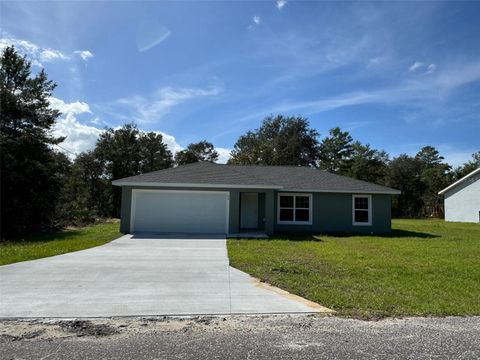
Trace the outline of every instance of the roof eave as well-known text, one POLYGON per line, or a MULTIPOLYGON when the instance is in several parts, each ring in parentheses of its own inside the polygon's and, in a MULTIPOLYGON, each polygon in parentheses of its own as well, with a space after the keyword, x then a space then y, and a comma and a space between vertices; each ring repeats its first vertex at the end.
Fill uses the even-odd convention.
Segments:
POLYGON ((447 187, 438 192, 439 195, 445 194, 447 191, 455 187, 467 179, 476 174, 480 172, 480 167, 478 168, 455 182, 447 187))
POLYGON ((274 185, 255 185, 233 184, 221 184, 199 183, 179 183, 157 182, 150 182, 128 181, 116 180, 112 181, 112 185, 117 186, 132 186, 155 187, 170 187, 187 188, 191 187, 200 188, 238 188, 261 189, 282 189, 282 186, 274 185))
POLYGON ((360 190, 348 189, 344 190, 326 189, 302 189, 286 188, 281 191, 300 192, 306 192, 329 193, 337 193, 360 194, 377 194, 396 195, 400 195, 402 191, 394 189, 378 190, 360 190))
POLYGON ((114 180, 111 185, 118 186, 131 186, 154 187, 165 187, 188 188, 238 188, 261 189, 267 189, 287 191, 298 192, 303 192, 336 193, 345 193, 368 194, 385 194, 396 195, 401 194, 401 191, 393 189, 379 190, 361 190, 347 189, 343 190, 327 189, 303 189, 285 188, 279 185, 257 185, 235 184, 229 184, 183 183, 153 182, 126 181, 120 180, 114 180))

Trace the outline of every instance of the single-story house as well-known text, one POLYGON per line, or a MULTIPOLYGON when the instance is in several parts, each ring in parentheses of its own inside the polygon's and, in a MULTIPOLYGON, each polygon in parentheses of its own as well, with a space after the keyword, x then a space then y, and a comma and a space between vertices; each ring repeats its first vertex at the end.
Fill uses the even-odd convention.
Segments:
POLYGON ((445 201, 445 221, 466 222, 480 222, 480 168, 478 168, 449 186, 438 193, 444 195, 445 201))
POLYGON ((206 162, 199 162, 191 164, 143 174, 113 181, 113 185, 122 186, 121 231, 125 233, 151 232, 162 233, 212 233, 237 234, 243 232, 259 232, 270 235, 276 232, 340 232, 383 233, 391 231, 391 197, 401 191, 308 167, 288 166, 225 165, 206 162))

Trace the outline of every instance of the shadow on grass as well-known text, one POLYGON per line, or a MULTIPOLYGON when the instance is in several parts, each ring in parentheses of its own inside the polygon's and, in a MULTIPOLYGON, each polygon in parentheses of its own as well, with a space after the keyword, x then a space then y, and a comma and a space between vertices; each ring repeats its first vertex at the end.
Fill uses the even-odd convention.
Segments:
POLYGON ((437 235, 428 233, 404 230, 395 229, 388 233, 376 233, 371 234, 367 233, 363 234, 353 233, 326 233, 322 234, 302 233, 279 233, 272 236, 271 239, 277 240, 294 241, 306 241, 321 242, 323 237, 329 238, 333 237, 342 238, 346 238, 364 236, 368 237, 391 238, 414 238, 429 239, 438 238, 441 236, 437 235))
POLYGON ((429 239, 433 238, 437 238, 441 237, 438 235, 428 233, 413 231, 395 229, 390 232, 392 233, 390 233, 381 235, 378 235, 382 237, 395 238, 424 238, 429 239))
POLYGON ((80 234, 81 234, 81 230, 68 229, 70 230, 62 230, 50 232, 43 232, 25 235, 25 236, 0 241, 0 245, 3 244, 22 244, 44 242, 48 242, 53 241, 64 240, 80 234))

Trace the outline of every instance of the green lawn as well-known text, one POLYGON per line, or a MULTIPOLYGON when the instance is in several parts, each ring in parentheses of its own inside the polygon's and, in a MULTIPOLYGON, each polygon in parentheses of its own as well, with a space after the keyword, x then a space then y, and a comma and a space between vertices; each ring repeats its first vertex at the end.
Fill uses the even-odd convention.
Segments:
POLYGON ((336 310, 341 315, 368 318, 408 315, 480 315, 480 224, 447 223, 439 220, 394 220, 392 234, 388 236, 315 236, 301 235, 277 238, 269 240, 228 240, 229 257, 233 266, 276 286, 336 310))
POLYGON ((119 230, 119 222, 115 223, 105 223, 97 225, 52 233, 28 236, 24 240, 0 242, 0 265, 4 265, 17 262, 47 257, 90 248, 104 244, 122 235, 119 230))

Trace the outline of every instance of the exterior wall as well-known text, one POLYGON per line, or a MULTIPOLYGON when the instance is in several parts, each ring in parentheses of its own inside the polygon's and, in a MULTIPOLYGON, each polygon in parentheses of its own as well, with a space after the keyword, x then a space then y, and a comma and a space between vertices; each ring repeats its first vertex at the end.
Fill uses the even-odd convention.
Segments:
MULTIPOLYGON (((285 225, 277 223, 277 191, 261 189, 228 189, 182 188, 182 190, 229 191, 229 233, 239 233, 240 215, 240 192, 259 192, 259 209, 258 228, 270 235, 276 232, 307 232, 334 233, 338 232, 371 233, 385 233, 391 231, 391 195, 372 194, 372 226, 352 226, 352 194, 334 193, 313 193, 312 202, 313 208, 312 225, 285 225)), ((132 189, 156 189, 151 187, 134 187, 122 186, 122 193, 121 221, 120 230, 124 233, 130 233, 130 222, 132 189)), ((172 190, 178 190, 178 188, 169 188, 163 187, 157 189, 172 190)))
POLYGON ((445 193, 445 221, 469 222, 473 222, 477 223, 480 222, 480 174, 477 174, 459 184, 445 193))
MULTIPOLYGON (((387 233, 391 231, 391 195, 381 194, 372 194, 372 226, 355 226, 352 224, 353 220, 352 207, 352 198, 353 194, 343 193, 313 193, 312 202, 312 225, 286 225, 277 223, 277 214, 275 211, 275 232, 308 232, 331 233, 387 233)), ((276 192, 274 201, 275 203, 275 209, 277 209, 277 201, 278 197, 276 192)))
MULTIPOLYGON (((240 192, 259 192, 259 221, 258 228, 266 231, 267 227, 266 223, 268 217, 270 233, 273 233, 273 217, 266 214, 266 208, 269 207, 265 204, 266 190, 262 189, 254 189, 250 188, 246 189, 226 189, 220 188, 216 189, 206 188, 182 188, 182 189, 170 187, 160 187, 156 189, 169 190, 186 190, 209 191, 225 191, 229 192, 229 232, 234 233, 239 232, 240 218, 240 192)), ((120 231, 124 233, 130 233, 130 222, 132 193, 132 189, 147 189, 154 190, 156 187, 138 187, 122 186, 122 193, 121 216, 120 231)), ((273 194, 273 190, 269 192, 273 194)), ((271 205, 273 206, 273 201, 271 205)))

